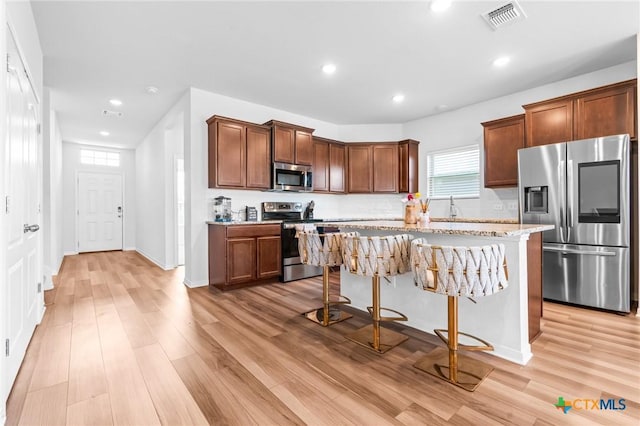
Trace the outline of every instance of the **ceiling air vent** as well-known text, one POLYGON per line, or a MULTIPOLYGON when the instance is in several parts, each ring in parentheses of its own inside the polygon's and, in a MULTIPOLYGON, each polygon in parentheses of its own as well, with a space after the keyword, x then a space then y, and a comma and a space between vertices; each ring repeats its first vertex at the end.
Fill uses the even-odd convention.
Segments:
POLYGON ((514 0, 493 10, 486 12, 481 15, 493 30, 496 30, 501 27, 519 20, 525 19, 526 15, 520 5, 514 0))
POLYGON ((123 113, 119 111, 103 110, 102 112, 103 116, 112 117, 122 117, 123 113))

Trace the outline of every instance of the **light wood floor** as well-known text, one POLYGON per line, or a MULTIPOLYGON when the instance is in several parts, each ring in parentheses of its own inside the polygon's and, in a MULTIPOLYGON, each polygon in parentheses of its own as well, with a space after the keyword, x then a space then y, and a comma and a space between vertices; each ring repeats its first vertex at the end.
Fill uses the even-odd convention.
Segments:
POLYGON ((34 336, 8 402, 8 424, 40 425, 95 424, 151 425, 156 424, 274 425, 293 424, 327 425, 440 424, 505 424, 528 425, 571 424, 636 424, 640 416, 640 319, 546 303, 542 336, 533 343, 534 358, 524 367, 484 354, 473 354, 493 364, 496 368, 475 393, 469 393, 412 368, 414 362, 440 342, 434 336, 399 326, 411 339, 381 357, 345 339, 343 335, 368 323, 362 314, 330 328, 319 327, 298 314, 320 304, 320 278, 211 294, 206 288, 188 290, 182 283, 182 270, 164 272, 133 252, 110 252, 66 257, 54 291, 47 292, 47 312, 34 336), (570 411, 565 415, 553 405, 561 395, 565 400, 625 398, 626 411, 570 411))

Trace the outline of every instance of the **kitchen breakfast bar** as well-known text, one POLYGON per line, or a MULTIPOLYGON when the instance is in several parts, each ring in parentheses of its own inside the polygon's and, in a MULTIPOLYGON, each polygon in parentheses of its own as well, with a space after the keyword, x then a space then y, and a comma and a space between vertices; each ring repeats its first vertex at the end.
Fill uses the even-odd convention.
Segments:
MULTIPOLYGON (((433 222, 426 224, 406 224, 402 221, 373 220, 369 221, 325 221, 324 226, 334 226, 344 232, 357 231, 363 236, 383 236, 407 233, 416 238, 425 238, 429 244, 459 247, 483 246, 493 244, 504 244, 508 273, 508 288, 496 294, 471 300, 463 297, 459 298, 459 330, 479 337, 491 343, 494 348, 493 354, 519 364, 526 364, 532 356, 530 342, 540 334, 540 318, 542 314, 542 243, 541 232, 552 229, 553 225, 536 225, 504 223, 458 222, 433 222)), ((406 325, 429 333, 438 328, 447 328, 447 302, 445 296, 427 291, 415 285, 410 272, 381 280, 380 298, 383 307, 401 312, 408 317, 406 325)), ((343 267, 340 272, 341 293, 352 300, 351 306, 366 311, 371 304, 371 278, 352 274, 343 267)))

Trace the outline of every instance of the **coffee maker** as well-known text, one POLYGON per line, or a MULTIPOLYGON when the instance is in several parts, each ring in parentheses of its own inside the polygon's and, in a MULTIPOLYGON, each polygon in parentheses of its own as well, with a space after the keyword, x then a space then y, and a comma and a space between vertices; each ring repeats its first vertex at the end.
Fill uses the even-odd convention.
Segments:
POLYGON ((216 222, 232 222, 231 198, 220 196, 215 198, 214 199, 214 216, 216 222))

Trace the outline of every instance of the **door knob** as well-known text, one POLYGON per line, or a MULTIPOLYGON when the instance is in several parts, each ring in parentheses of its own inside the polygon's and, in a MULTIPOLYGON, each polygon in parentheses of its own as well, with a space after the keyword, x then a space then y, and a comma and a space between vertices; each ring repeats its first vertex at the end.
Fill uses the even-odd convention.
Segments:
POLYGON ((37 224, 30 225, 26 224, 24 224, 23 232, 25 233, 30 232, 35 232, 39 230, 39 225, 37 224))

